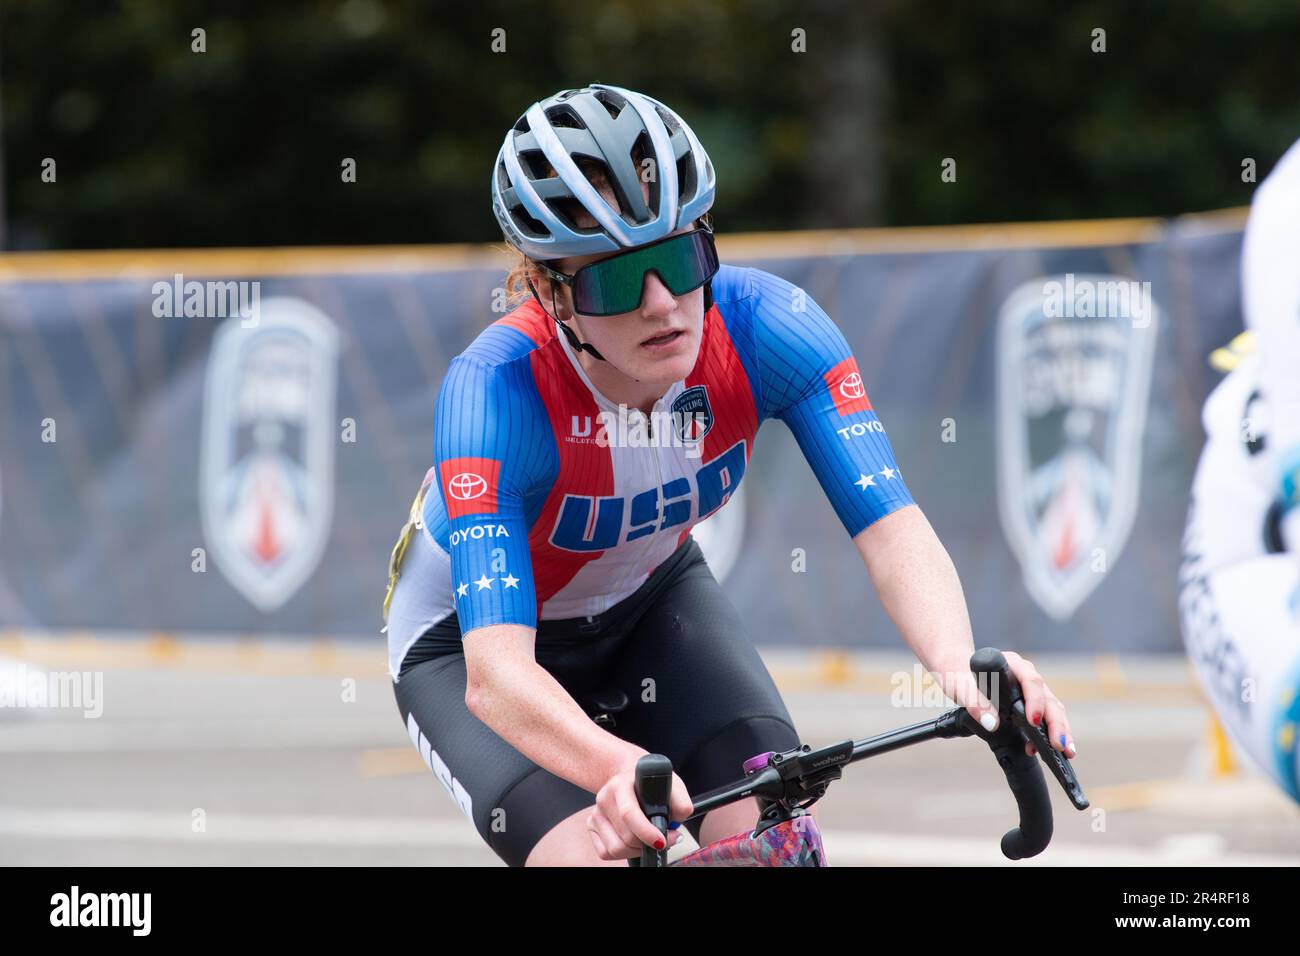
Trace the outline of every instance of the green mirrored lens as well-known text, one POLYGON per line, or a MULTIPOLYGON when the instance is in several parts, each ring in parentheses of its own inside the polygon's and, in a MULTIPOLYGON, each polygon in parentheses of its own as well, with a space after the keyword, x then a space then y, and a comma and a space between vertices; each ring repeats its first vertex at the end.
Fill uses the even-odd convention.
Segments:
POLYGON ((575 307, 578 312, 589 315, 613 315, 634 311, 641 303, 646 272, 656 272, 673 295, 682 295, 700 286, 717 272, 717 258, 708 234, 697 230, 583 267, 575 276, 574 293, 575 307))

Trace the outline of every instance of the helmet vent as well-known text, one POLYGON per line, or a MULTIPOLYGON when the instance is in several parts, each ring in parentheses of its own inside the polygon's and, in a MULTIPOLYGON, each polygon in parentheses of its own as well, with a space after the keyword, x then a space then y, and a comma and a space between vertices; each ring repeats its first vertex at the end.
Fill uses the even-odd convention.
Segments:
POLYGON ((566 104, 547 111, 547 118, 553 127, 584 129, 585 125, 572 107, 566 104))
POLYGON ((691 154, 687 153, 677 161, 677 171, 679 194, 683 203, 689 201, 694 198, 698 187, 695 174, 695 166, 691 154))
POLYGON ((680 127, 675 117, 671 114, 661 107, 656 107, 656 111, 659 117, 664 123, 670 135, 671 136, 677 133, 680 127))
POLYGON ((533 238, 544 239, 550 236, 549 230, 539 221, 530 215, 521 203, 510 210, 511 219, 520 230, 533 238))
POLYGON ((599 225, 583 227, 577 224, 574 212, 582 207, 574 200, 560 200, 547 200, 546 205, 567 227, 577 233, 587 235, 601 232, 599 225))
POLYGON ((626 103, 623 99, 610 91, 602 91, 596 91, 595 97, 607 110, 611 118, 617 119, 626 103))
POLYGON ((554 171, 544 154, 541 150, 528 150, 518 154, 518 158, 522 167, 527 171, 531 179, 536 180, 546 178, 552 175, 554 171))

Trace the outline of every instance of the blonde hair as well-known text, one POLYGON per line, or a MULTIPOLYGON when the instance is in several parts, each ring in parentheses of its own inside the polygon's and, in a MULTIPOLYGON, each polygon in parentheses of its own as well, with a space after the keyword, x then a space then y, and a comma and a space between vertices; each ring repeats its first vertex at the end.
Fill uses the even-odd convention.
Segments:
POLYGON ((515 260, 507 274, 504 287, 505 291, 507 309, 514 309, 533 295, 529 290, 526 279, 532 269, 531 260, 522 253, 512 247, 506 247, 515 260))

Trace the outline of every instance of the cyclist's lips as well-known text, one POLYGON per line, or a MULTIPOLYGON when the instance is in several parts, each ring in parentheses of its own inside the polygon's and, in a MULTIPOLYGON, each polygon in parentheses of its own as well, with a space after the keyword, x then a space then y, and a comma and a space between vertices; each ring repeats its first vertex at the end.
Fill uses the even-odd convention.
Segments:
POLYGON ((641 342, 641 346, 655 351, 670 349, 684 338, 686 333, 681 330, 674 329, 651 337, 641 342))

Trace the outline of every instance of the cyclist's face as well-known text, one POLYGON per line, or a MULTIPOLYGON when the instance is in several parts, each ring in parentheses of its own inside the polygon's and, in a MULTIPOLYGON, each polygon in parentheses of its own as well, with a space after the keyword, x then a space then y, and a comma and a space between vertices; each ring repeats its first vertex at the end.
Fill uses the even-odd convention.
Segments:
MULTIPOLYGON (((573 313, 571 289, 556 283, 559 296, 555 314, 570 324, 581 340, 594 346, 614 368, 641 382, 667 385, 685 378, 694 367, 702 335, 704 288, 675 297, 654 272, 645 276, 642 300, 638 309, 618 315, 594 317, 573 313)), ((572 276, 580 267, 618 253, 606 253, 564 259, 551 264, 559 271, 572 276)), ((585 214, 578 219, 579 228, 593 228, 596 222, 585 214)), ((549 284, 544 282, 537 288, 549 299, 549 284)), ((698 225, 694 223, 677 230, 673 234, 689 232, 698 225)), ((617 205, 612 191, 602 191, 611 202, 617 205)), ((643 184, 643 190, 649 200, 649 184, 643 184)))

